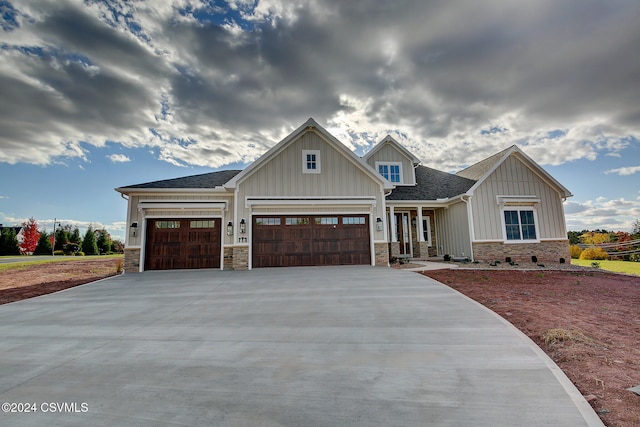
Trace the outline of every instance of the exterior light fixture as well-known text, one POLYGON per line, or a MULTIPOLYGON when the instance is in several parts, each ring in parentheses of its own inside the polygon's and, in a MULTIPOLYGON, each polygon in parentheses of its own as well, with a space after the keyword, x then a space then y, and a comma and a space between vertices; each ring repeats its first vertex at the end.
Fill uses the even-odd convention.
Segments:
POLYGON ((227 225, 226 231, 228 236, 234 235, 233 234, 233 224, 230 220, 227 225))
POLYGON ((129 236, 132 237, 137 237, 138 235, 138 224, 137 222, 133 222, 130 227, 129 236))
POLYGON ((376 222, 376 227, 377 231, 382 231, 383 229, 383 222, 381 218, 379 217, 377 217, 376 222))
POLYGON ((246 222, 244 218, 242 218, 240 222, 240 232, 241 234, 245 234, 246 232, 246 222))

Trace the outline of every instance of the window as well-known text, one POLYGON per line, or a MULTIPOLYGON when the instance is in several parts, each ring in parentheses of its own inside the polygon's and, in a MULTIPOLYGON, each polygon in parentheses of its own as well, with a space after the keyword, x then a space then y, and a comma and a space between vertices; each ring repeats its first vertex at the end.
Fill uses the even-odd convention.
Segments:
POLYGON ((384 163, 380 162, 376 162, 377 167, 379 172, 384 178, 393 183, 402 183, 402 164, 394 162, 386 162, 384 163))
POLYGON ((510 241, 531 240, 537 240, 537 236, 534 211, 531 209, 516 209, 511 210, 504 210, 505 232, 506 240, 510 241))
POLYGON ((278 226, 282 223, 279 217, 259 217, 255 220, 256 225, 261 226, 278 226))
POLYGON ((287 217, 289 218, 285 218, 285 224, 288 225, 307 225, 311 222, 310 221, 308 217, 287 217))
POLYGON ((336 217, 316 217, 315 220, 315 224, 318 225, 337 225, 338 223, 338 218, 336 217))
POLYGON ((180 228, 180 221, 156 221, 155 224, 155 228, 162 229, 173 229, 180 228))
POLYGON ((320 150, 302 150, 302 169, 303 173, 320 173, 321 169, 320 154, 320 150))
POLYGON ((190 222, 190 228, 214 228, 215 221, 211 220, 193 220, 191 221, 190 222))
POLYGON ((345 225, 361 225, 365 224, 365 217, 343 217, 341 222, 345 225))

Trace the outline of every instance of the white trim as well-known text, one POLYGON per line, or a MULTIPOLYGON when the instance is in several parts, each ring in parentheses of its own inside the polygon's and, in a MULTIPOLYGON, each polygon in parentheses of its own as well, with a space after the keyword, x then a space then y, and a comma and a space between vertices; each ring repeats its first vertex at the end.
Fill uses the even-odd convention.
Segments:
POLYGON ((496 195, 497 204, 502 205, 534 205, 540 203, 541 199, 537 196, 533 195, 496 195))
POLYGON ((164 200, 159 202, 147 202, 143 201, 139 202, 137 206, 138 210, 145 209, 177 209, 184 210, 182 209, 201 210, 205 209, 210 210, 227 210, 227 202, 225 201, 220 202, 186 201, 181 200, 179 201, 164 200))
POLYGON ((431 219, 430 215, 428 215, 422 217, 422 222, 426 221, 427 226, 427 230, 422 229, 422 238, 424 238, 424 233, 426 230, 427 234, 427 238, 426 242, 428 243, 428 247, 432 247, 433 246, 432 241, 431 230, 430 219, 431 219))
POLYGON ((421 160, 419 159, 412 153, 401 144, 389 135, 385 137, 368 152, 363 156, 363 159, 367 160, 388 143, 398 150, 402 154, 410 160, 414 166, 416 166, 421 163, 421 160))
POLYGON ((374 197, 324 198, 292 198, 288 197, 276 198, 267 198, 248 196, 245 199, 245 208, 251 208, 254 206, 302 206, 306 207, 315 206, 325 206, 329 205, 340 206, 359 206, 376 207, 377 201, 374 197))
POLYGON ((320 150, 302 150, 302 174, 321 174, 321 154, 320 150), (311 169, 306 166, 308 166, 307 155, 315 155, 315 163, 316 169, 311 169))

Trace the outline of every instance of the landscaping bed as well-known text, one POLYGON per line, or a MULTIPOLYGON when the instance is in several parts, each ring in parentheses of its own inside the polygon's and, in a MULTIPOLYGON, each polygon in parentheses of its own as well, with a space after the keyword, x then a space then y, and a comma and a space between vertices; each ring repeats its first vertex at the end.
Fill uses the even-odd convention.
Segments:
POLYGON ((607 426, 640 426, 640 397, 626 389, 640 384, 640 277, 597 271, 529 271, 507 270, 453 269, 426 271, 422 273, 447 285, 486 306, 506 319, 528 336, 552 358, 587 399, 607 426))
POLYGON ((118 263, 122 262, 120 258, 107 257, 103 258, 94 258, 87 260, 67 260, 56 262, 39 263, 23 265, 17 268, 8 268, 0 272, 0 304, 4 304, 54 292, 87 283, 118 274, 118 263))

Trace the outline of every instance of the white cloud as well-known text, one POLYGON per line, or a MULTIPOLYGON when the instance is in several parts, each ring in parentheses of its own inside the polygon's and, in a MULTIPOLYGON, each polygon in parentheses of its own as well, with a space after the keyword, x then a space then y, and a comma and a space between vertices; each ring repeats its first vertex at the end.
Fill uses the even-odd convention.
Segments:
POLYGON ((636 200, 627 200, 623 198, 611 200, 601 197, 594 200, 589 200, 582 202, 565 202, 565 213, 568 229, 577 231, 595 229, 604 229, 612 231, 630 231, 632 227, 632 223, 640 217, 640 197, 636 200))
POLYGON ((112 154, 106 156, 108 159, 114 163, 119 163, 128 162, 132 160, 127 156, 123 154, 112 154))
MULTIPOLYGON (((562 2, 517 2, 492 0, 489 7, 470 0, 458 2, 428 2, 410 0, 401 8, 382 2, 311 0, 236 0, 214 5, 187 1, 153 2, 58 0, 23 0, 16 3, 18 27, 0 33, 0 99, 5 108, 0 116, 0 162, 49 164, 65 157, 87 159, 86 144, 102 148, 109 141, 127 147, 152 147, 159 159, 173 164, 220 167, 230 163, 251 161, 312 115, 351 148, 366 148, 389 132, 411 147, 426 165, 454 171, 516 143, 541 164, 557 165, 580 159, 594 160, 605 155, 616 156, 640 138, 640 87, 635 83, 636 58, 632 55, 640 41, 636 20, 640 2, 623 0, 608 8, 573 0, 562 2), (198 21, 197 17, 217 14, 219 24, 198 21)), ((610 173, 637 173, 620 169, 610 173)))
POLYGON ((623 176, 631 175, 640 172, 640 166, 633 166, 629 167, 624 167, 612 169, 605 171, 606 174, 617 174, 623 176))

